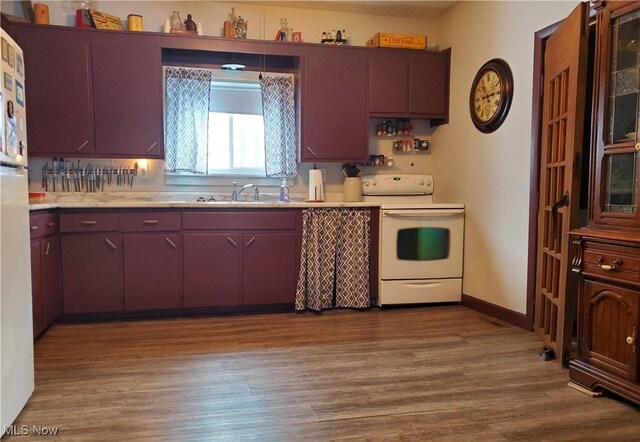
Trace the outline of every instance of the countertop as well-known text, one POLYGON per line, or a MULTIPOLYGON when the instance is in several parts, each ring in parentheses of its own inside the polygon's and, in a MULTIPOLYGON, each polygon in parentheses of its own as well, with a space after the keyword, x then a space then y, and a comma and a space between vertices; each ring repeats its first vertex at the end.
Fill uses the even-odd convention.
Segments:
POLYGON ((275 196, 265 195, 261 201, 239 201, 235 202, 228 200, 228 196, 194 194, 184 194, 165 192, 105 192, 103 193, 47 193, 44 202, 29 205, 30 211, 42 210, 59 208, 64 209, 84 209, 119 208, 181 208, 222 209, 231 208, 254 209, 324 208, 340 208, 345 207, 354 208, 379 207, 381 203, 371 202, 345 202, 341 200, 341 194, 327 195, 326 202, 313 202, 305 201, 303 196, 298 197, 294 195, 289 203, 278 202, 275 196), (196 202, 199 195, 208 199, 212 196, 217 200, 210 202, 196 202))

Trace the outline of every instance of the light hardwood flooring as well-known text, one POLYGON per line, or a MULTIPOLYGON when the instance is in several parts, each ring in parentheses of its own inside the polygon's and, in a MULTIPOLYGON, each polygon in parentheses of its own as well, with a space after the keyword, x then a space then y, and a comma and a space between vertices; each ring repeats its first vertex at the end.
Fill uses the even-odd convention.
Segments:
POLYGON ((16 424, 59 427, 59 434, 56 438, 8 437, 2 440, 155 441, 225 440, 240 441, 316 441, 343 439, 392 440, 480 440, 484 441, 571 440, 640 440, 640 409, 620 400, 605 397, 594 399, 567 387, 568 373, 556 362, 543 362, 538 356, 541 345, 535 335, 460 306, 360 311, 329 311, 318 315, 311 313, 189 318, 64 325, 55 325, 35 346, 36 368, 36 390, 16 424))

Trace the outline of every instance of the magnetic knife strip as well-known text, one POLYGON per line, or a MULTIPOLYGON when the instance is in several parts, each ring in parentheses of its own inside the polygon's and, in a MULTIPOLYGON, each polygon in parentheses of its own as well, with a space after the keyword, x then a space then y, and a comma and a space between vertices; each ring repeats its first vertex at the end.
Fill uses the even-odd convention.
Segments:
POLYGON ((60 159, 54 158, 52 162, 52 166, 50 169, 48 161, 42 168, 42 186, 45 191, 60 192, 95 192, 104 191, 106 187, 118 186, 119 187, 133 187, 135 181, 138 174, 138 163, 136 162, 132 168, 88 164, 88 163, 83 164, 79 161, 66 161, 60 157, 60 159))

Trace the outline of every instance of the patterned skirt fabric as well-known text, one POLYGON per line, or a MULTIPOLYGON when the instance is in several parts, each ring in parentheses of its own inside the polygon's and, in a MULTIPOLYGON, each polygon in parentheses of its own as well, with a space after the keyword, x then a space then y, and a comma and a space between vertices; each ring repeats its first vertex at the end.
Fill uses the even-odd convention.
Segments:
POLYGON ((308 309, 318 311, 335 307, 366 308, 370 307, 369 281, 370 210, 345 208, 327 209, 307 209, 303 211, 303 228, 301 262, 297 287, 295 309, 300 310, 308 309))

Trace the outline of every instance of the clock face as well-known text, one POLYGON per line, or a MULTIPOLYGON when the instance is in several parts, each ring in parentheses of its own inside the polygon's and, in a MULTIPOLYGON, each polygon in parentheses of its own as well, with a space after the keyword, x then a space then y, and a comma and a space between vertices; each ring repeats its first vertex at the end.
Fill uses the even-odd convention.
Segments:
POLYGON ((474 111, 479 121, 484 122, 490 121, 496 114, 500 106, 501 98, 501 80, 497 72, 491 69, 487 69, 481 75, 476 85, 473 96, 474 105, 474 111))
POLYGON ((492 59, 486 63, 479 69, 472 83, 469 99, 471 120, 478 130, 484 133, 494 132, 505 120, 509 111, 513 96, 513 79, 511 71, 507 63, 500 59, 492 59))

